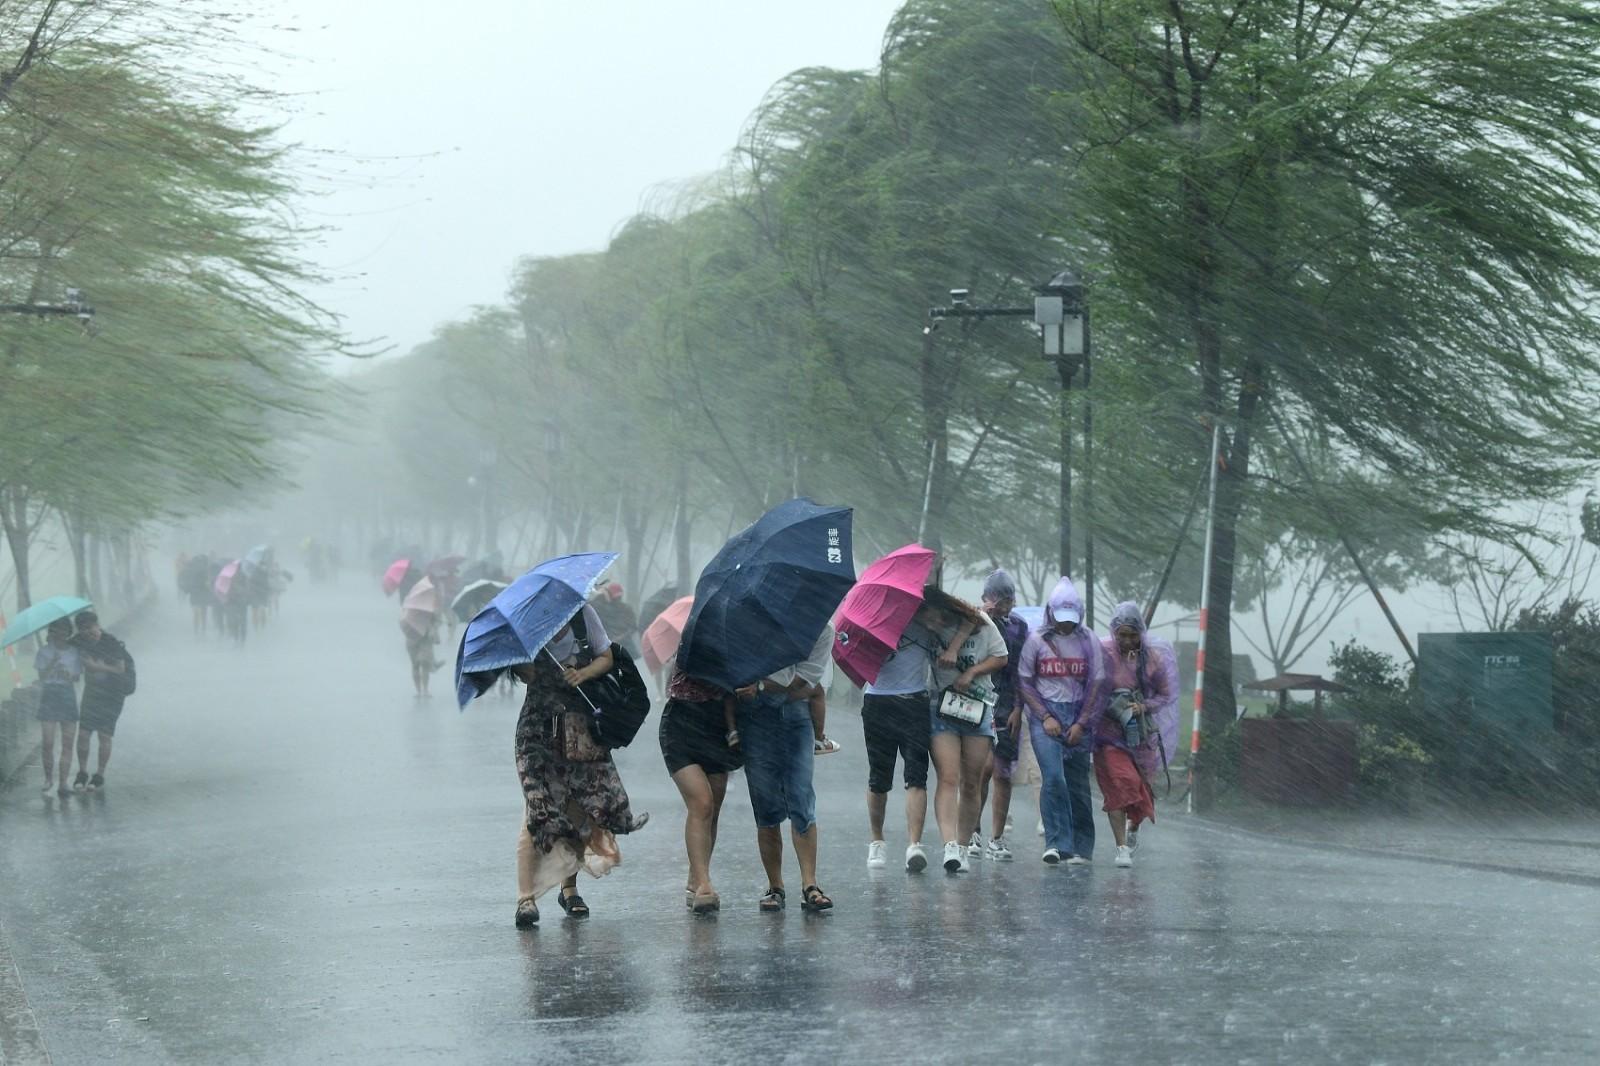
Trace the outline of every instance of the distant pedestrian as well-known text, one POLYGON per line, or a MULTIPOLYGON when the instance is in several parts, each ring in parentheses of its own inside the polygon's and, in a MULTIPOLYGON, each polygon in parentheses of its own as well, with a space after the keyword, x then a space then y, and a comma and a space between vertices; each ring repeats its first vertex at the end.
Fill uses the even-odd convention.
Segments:
POLYGON ((634 815, 610 751, 598 746, 581 725, 594 713, 577 686, 606 674, 612 667, 611 641, 593 608, 586 606, 541 649, 534 661, 511 668, 528 686, 515 731, 516 767, 524 798, 524 815, 517 846, 518 897, 515 916, 516 927, 528 928, 540 921, 536 898, 559 884, 558 902, 571 919, 587 918, 591 911, 576 889, 579 869, 601 877, 622 860, 615 837, 644 827, 648 814, 634 815))
POLYGON ((969 871, 968 838, 979 817, 979 792, 982 773, 990 758, 994 737, 994 709, 1000 696, 994 678, 1008 662, 1008 653, 1001 633, 986 613, 931 586, 925 590, 925 610, 931 610, 939 621, 934 631, 945 648, 933 664, 933 685, 929 707, 931 735, 930 749, 936 776, 935 815, 944 844, 942 862, 948 874, 969 871))
POLYGON ((402 611, 400 626, 404 638, 414 689, 414 694, 419 697, 430 696, 430 677, 440 664, 435 658, 434 649, 439 643, 439 614, 432 612, 406 609, 402 611))
POLYGON ((71 769, 79 712, 76 684, 82 673, 82 661, 78 650, 70 643, 73 630, 70 621, 59 619, 49 624, 45 642, 36 653, 34 663, 39 681, 39 700, 36 716, 41 725, 41 758, 44 780, 42 792, 48 793, 55 782, 59 782, 58 795, 69 795, 68 777, 71 769), (54 746, 58 730, 62 741, 58 766, 55 758, 54 746))
POLYGON ((997 569, 986 579, 983 591, 983 609, 995 624, 1005 643, 1008 657, 1006 665, 994 675, 997 698, 994 714, 996 740, 989 763, 984 767, 979 794, 979 816, 992 787, 992 832, 986 851, 980 848, 979 825, 974 825, 968 854, 970 858, 982 853, 994 861, 1011 861, 1013 856, 1005 836, 1011 806, 1013 777, 1019 761, 1024 706, 1018 681, 1018 671, 1029 630, 1025 621, 1012 613, 1016 598, 1015 582, 1005 570, 997 569))
POLYGON ((801 907, 816 912, 831 910, 834 902, 818 887, 816 870, 818 847, 814 786, 814 735, 809 700, 822 685, 830 658, 834 634, 832 624, 825 626, 805 660, 737 691, 737 729, 745 759, 745 774, 757 830, 757 842, 768 886, 758 902, 762 913, 777 913, 786 907, 781 826, 786 819, 801 875, 801 907))
POLYGON ((619 583, 613 582, 606 585, 593 601, 592 606, 612 640, 621 645, 633 655, 638 657, 638 645, 639 619, 632 606, 624 600, 624 587, 619 583))
POLYGON ((659 717, 658 739, 665 765, 686 806, 685 841, 689 871, 685 888, 686 905, 699 915, 719 911, 721 900, 712 883, 710 867, 729 775, 743 763, 738 735, 730 720, 734 713, 732 695, 712 684, 691 678, 674 668, 666 688, 668 700, 659 717))
POLYGON ((75 791, 97 791, 105 786, 105 774, 112 752, 114 734, 127 697, 133 691, 134 673, 133 661, 123 642, 102 629, 95 611, 83 611, 75 617, 76 632, 73 643, 80 653, 84 669, 84 684, 76 744, 78 771, 73 786, 75 791), (88 772, 91 738, 98 735, 98 761, 92 777, 88 772))
POLYGON ((1031 739, 1042 777, 1041 808, 1046 838, 1045 863, 1087 864, 1092 858, 1095 834, 1089 778, 1094 727, 1104 694, 1104 653, 1099 639, 1082 625, 1082 603, 1072 582, 1063 576, 1049 597, 1042 626, 1028 636, 1019 670, 1019 683, 1029 712, 1031 739))
POLYGON ((179 573, 179 587, 190 603, 192 614, 192 630, 196 637, 205 635, 208 622, 208 614, 215 602, 215 595, 211 586, 215 579, 211 559, 207 554, 203 553, 186 559, 179 573))
POLYGON ((1131 867, 1141 823, 1154 820, 1154 795, 1150 779, 1165 767, 1176 737, 1180 683, 1175 651, 1169 643, 1148 633, 1142 610, 1130 600, 1117 606, 1111 619, 1111 634, 1103 643, 1109 668, 1107 685, 1112 695, 1107 712, 1100 717, 1095 736, 1094 770, 1117 847, 1115 865, 1131 867))

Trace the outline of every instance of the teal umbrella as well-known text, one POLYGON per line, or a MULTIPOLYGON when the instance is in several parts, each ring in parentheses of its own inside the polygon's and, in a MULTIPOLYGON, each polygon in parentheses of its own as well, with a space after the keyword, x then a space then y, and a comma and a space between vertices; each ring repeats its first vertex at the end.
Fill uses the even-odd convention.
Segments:
POLYGON ((0 649, 9 646, 48 627, 52 622, 70 617, 93 606, 89 600, 75 597, 56 596, 32 605, 13 618, 0 635, 0 649))

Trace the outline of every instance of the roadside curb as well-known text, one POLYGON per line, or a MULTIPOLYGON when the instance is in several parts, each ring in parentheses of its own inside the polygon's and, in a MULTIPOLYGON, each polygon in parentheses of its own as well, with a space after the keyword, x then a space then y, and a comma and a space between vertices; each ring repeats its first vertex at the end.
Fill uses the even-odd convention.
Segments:
POLYGON ((1187 819, 1203 830, 1314 850, 1453 867, 1478 871, 1498 873, 1556 883, 1600 889, 1600 876, 1548 870, 1469 860, 1454 859, 1414 852, 1379 849, 1297 838, 1244 828, 1198 815, 1185 815, 1187 819))

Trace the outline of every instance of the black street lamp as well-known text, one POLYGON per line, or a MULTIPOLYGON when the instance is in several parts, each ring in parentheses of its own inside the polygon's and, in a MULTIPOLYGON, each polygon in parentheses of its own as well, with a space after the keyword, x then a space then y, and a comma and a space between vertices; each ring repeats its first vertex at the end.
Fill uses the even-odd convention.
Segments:
MULTIPOLYGON (((1059 562, 1062 575, 1071 574, 1072 428, 1070 418, 1070 389, 1080 367, 1083 371, 1082 388, 1087 391, 1090 381, 1090 324, 1084 284, 1074 272, 1063 269, 1037 288, 1033 307, 994 307, 970 306, 968 289, 951 289, 951 306, 930 308, 924 334, 925 345, 932 345, 932 335, 943 318, 1030 317, 1041 330, 1043 358, 1055 362, 1060 380, 1061 425, 1060 429, 1059 562)), ((1085 542, 1084 575, 1085 625, 1093 626, 1094 602, 1092 411, 1086 391, 1084 413, 1085 463, 1085 542)), ((933 458, 930 454, 929 482, 931 486, 933 458)), ((924 522, 928 505, 925 491, 924 522)))
POLYGON ((1092 429, 1092 407, 1087 394, 1091 377, 1091 332, 1085 288, 1080 278, 1070 270, 1063 270, 1037 289, 1034 320, 1041 326, 1044 358, 1055 361, 1060 379, 1061 433, 1060 536, 1059 555, 1063 575, 1071 573, 1071 468, 1072 430, 1070 416, 1070 389, 1081 365, 1083 373, 1082 387, 1085 391, 1084 416, 1085 479, 1084 498, 1084 581, 1085 625, 1094 625, 1094 571, 1092 429))

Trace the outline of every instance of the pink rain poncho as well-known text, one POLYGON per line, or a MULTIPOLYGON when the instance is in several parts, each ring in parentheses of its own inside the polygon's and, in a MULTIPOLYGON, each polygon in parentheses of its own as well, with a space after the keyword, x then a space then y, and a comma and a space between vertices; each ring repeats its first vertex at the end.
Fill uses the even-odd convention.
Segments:
MULTIPOLYGON (((1108 693, 1117 689, 1131 689, 1141 694, 1148 709, 1148 720, 1154 729, 1132 754, 1147 778, 1163 772, 1163 752, 1168 763, 1175 757, 1178 734, 1180 678, 1175 650, 1169 642, 1148 632, 1139 606, 1131 601, 1119 604, 1113 613, 1109 634, 1103 641, 1108 672, 1108 693), (1130 656, 1119 651, 1115 633, 1126 626, 1136 629, 1142 638, 1140 651, 1130 656)), ((1099 719, 1095 742, 1097 748, 1108 746, 1127 750, 1122 726, 1108 713, 1099 719)))

